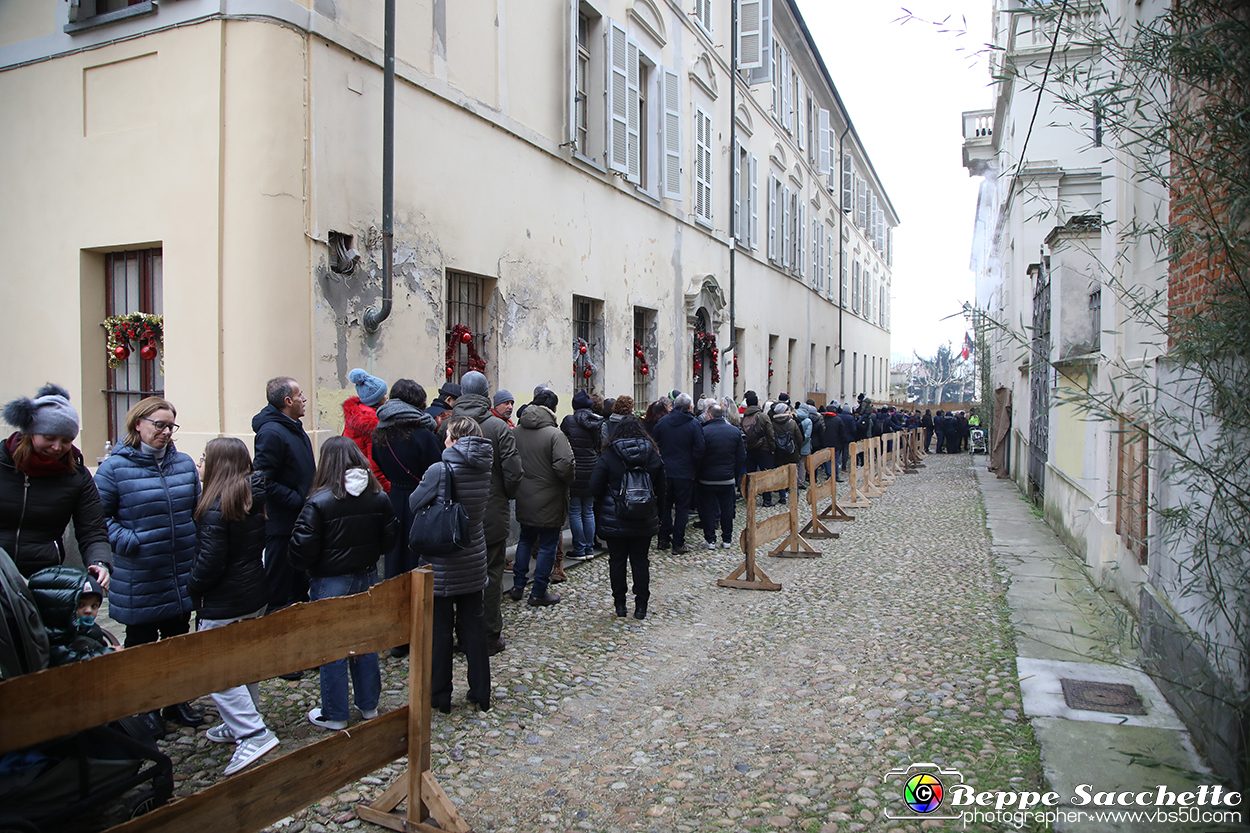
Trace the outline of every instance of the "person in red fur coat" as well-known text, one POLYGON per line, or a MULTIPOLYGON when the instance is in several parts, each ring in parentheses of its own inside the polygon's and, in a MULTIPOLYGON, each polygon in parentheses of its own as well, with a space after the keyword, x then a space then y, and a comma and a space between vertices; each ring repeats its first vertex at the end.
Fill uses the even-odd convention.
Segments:
POLYGON ((368 373, 364 369, 356 368, 349 373, 349 381, 356 386, 357 395, 348 398, 342 405, 345 424, 343 436, 353 440, 370 463, 373 473, 385 491, 389 492, 391 485, 372 458, 372 435, 378 424, 377 409, 386 399, 388 387, 385 381, 368 373))

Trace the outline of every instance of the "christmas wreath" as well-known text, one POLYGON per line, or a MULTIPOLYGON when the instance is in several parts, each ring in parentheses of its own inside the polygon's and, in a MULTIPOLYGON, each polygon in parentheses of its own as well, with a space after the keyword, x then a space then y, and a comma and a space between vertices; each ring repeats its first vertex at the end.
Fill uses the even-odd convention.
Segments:
POLYGON ((649 365, 646 359, 643 348, 640 342, 634 341, 634 348, 635 368, 640 374, 645 376, 649 374, 649 365))
POLYGON ((702 377, 703 369, 701 355, 705 349, 710 351, 712 364, 712 380, 713 384, 719 383, 720 379, 719 366, 719 352, 715 334, 695 330, 694 337, 693 362, 693 374, 696 381, 702 377))
POLYGON ((733 374, 734 378, 738 378, 739 376, 738 357, 735 351, 733 358, 733 374))
POLYGON ((132 351, 132 342, 137 342, 141 360, 154 360, 159 354, 162 360, 161 371, 164 372, 163 359, 163 316, 147 313, 136 312, 107 317, 100 325, 106 329, 107 358, 109 367, 113 369, 120 368, 129 358, 132 351))
POLYGON ((458 349, 462 344, 467 346, 469 356, 468 363, 470 370, 481 372, 485 370, 486 364, 477 352, 473 340, 473 334, 469 327, 458 323, 449 332, 445 354, 445 376, 449 381, 453 376, 457 365, 456 354, 458 349))
POLYGON ((581 338, 575 338, 574 343, 574 347, 575 351, 573 364, 575 372, 580 371, 583 378, 588 379, 592 378, 596 369, 589 357, 589 348, 587 342, 581 338))

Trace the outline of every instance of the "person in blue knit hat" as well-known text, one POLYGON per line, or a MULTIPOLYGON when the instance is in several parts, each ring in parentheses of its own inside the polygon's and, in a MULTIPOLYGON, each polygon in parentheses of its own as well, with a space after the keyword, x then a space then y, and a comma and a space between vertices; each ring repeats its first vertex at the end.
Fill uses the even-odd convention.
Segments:
POLYGON ((350 371, 348 379, 356 387, 357 395, 350 397, 343 403, 344 425, 343 436, 353 440, 369 462, 374 475, 385 491, 389 493, 390 483, 372 458, 372 436, 378 424, 377 408, 386 401, 388 389, 386 382, 359 367, 350 371))

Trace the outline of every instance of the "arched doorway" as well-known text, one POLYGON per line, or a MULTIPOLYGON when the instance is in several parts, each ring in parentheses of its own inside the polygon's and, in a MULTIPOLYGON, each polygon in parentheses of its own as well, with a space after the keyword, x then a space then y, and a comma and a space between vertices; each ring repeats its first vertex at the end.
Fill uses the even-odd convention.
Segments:
POLYGON ((691 380, 691 394, 696 403, 699 398, 713 396, 718 393, 718 382, 721 375, 721 360, 718 334, 725 322, 723 316, 727 308, 726 299, 714 275, 699 275, 692 278, 685 291, 686 320, 689 334, 686 344, 686 355, 691 363, 686 366, 686 378, 691 380))
POLYGON ((700 308, 696 313, 695 329, 693 340, 693 356, 694 382, 692 396, 697 407, 698 400, 714 393, 712 381, 716 359, 712 353, 712 344, 704 337, 713 331, 709 315, 706 308, 700 308))

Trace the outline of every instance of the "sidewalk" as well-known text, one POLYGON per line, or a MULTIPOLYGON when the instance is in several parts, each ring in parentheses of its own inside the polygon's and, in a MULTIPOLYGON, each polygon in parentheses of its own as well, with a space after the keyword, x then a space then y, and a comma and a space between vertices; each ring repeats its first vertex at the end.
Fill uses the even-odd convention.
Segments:
MULTIPOLYGON (((1006 595, 1016 636, 1022 705, 1040 745, 1043 771, 1050 788, 1061 795, 1060 809, 1117 809, 1069 805, 1078 785, 1090 785, 1090 792, 1157 792, 1160 784, 1177 793, 1218 782, 1193 747, 1189 734, 1151 679, 1138 669, 1131 614, 1114 596, 1093 586, 1082 562, 1062 544, 1010 480, 999 480, 978 464, 976 474, 984 502, 993 554, 1011 584, 1006 595), (1061 679, 1128 685, 1139 695, 1145 714, 1135 715, 1070 707, 1065 700, 1061 679)), ((1136 822, 1102 823, 1088 820, 1054 825, 1057 831, 1158 831, 1190 827, 1177 823, 1136 822)), ((1103 690, 1094 698, 1111 705, 1119 693, 1103 690)))

